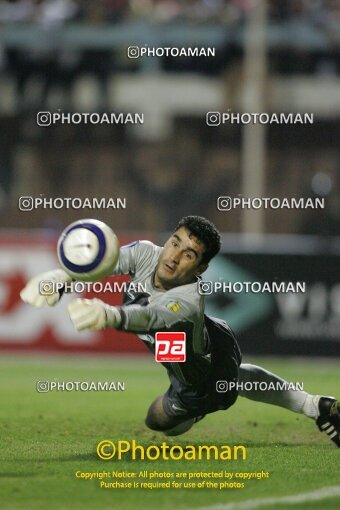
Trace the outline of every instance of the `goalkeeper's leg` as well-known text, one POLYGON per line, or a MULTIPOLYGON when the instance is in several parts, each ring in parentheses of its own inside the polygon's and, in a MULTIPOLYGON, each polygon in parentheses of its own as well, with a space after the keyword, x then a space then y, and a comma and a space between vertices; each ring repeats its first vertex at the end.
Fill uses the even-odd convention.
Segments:
POLYGON ((279 389, 262 391, 259 389, 250 389, 248 392, 245 386, 245 382, 256 383, 263 382, 276 388, 284 387, 284 383, 290 384, 278 376, 258 366, 250 364, 241 364, 239 368, 239 382, 244 384, 239 390, 239 395, 246 398, 257 401, 282 407, 295 412, 300 413, 315 420, 320 430, 327 433, 331 440, 338 446, 340 446, 340 403, 335 398, 309 394, 307 392, 294 389, 279 389))
MULTIPOLYGON (((164 409, 164 398, 167 398, 166 395, 161 395, 155 399, 149 408, 145 422, 149 429, 162 432, 168 436, 175 436, 180 435, 188 431, 193 425, 195 423, 200 420, 203 416, 192 418, 187 418, 179 416, 169 416, 164 409)), ((180 412, 182 407, 175 408, 180 412)))

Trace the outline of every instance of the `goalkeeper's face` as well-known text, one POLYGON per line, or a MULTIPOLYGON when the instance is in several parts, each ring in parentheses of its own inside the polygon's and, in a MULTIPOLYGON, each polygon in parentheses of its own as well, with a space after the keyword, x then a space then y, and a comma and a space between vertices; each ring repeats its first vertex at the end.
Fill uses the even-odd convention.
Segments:
POLYGON ((195 277, 206 271, 208 264, 202 263, 202 259, 205 249, 204 244, 188 230, 184 227, 179 228, 166 243, 159 259, 155 274, 155 285, 166 290, 180 285, 184 285, 195 281, 195 277))

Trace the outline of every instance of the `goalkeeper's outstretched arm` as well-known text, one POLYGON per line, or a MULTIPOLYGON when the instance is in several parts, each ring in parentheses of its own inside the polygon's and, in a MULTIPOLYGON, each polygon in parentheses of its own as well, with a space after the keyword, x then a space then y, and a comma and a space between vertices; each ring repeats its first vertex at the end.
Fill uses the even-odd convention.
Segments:
MULTIPOLYGON (((73 278, 66 273, 63 269, 59 268, 38 275, 32 278, 21 291, 20 294, 21 299, 26 303, 38 308, 45 306, 43 305, 53 306, 60 300, 63 294, 63 285, 73 282, 73 278), (41 292, 41 288, 42 282, 50 283, 50 292, 41 292)), ((139 243, 134 243, 131 245, 123 246, 120 251, 120 255, 114 275, 125 274, 133 274, 136 269, 136 262, 138 253, 139 243)))
POLYGON ((21 299, 26 303, 38 308, 40 308, 47 304, 49 306, 54 306, 61 298, 63 293, 62 290, 64 284, 72 282, 72 277, 67 274, 63 269, 55 269, 36 276, 31 279, 21 291, 20 294, 21 299), (49 292, 42 292, 42 284, 49 285, 49 292))
POLYGON ((199 314, 199 305, 181 297, 180 303, 175 291, 169 291, 155 303, 150 304, 146 306, 132 305, 119 307, 111 306, 98 299, 75 299, 68 307, 70 317, 76 329, 80 331, 86 329, 105 329, 111 327, 137 333, 145 333, 169 328, 181 322, 195 322, 199 314), (174 302, 175 298, 179 308, 172 308, 170 304, 174 302))

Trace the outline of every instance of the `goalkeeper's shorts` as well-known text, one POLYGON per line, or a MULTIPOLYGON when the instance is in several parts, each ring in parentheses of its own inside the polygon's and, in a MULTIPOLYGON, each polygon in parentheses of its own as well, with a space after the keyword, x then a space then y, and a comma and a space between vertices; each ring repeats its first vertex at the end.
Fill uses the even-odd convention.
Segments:
POLYGON ((174 373, 169 373, 170 382, 170 386, 163 397, 163 409, 168 416, 184 419, 196 417, 222 410, 228 409, 236 401, 238 394, 236 389, 237 385, 233 385, 229 389, 229 383, 238 381, 238 376, 239 366, 241 362, 241 355, 239 347, 233 333, 227 324, 222 320, 205 316, 205 325, 210 339, 211 365, 209 373, 206 377, 206 380, 197 388, 193 385, 186 385, 177 379, 174 373))

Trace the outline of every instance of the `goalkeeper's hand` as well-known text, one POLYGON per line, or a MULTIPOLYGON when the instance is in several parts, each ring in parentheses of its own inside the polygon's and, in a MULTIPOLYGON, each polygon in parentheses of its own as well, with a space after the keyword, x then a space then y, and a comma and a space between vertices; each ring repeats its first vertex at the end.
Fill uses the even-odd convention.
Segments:
POLYGON ((63 292, 61 292, 63 284, 68 283, 72 281, 72 277, 67 274, 63 269, 56 269, 51 271, 38 275, 30 280, 21 291, 20 294, 21 299, 26 303, 38 308, 42 307, 46 304, 53 307, 61 298, 63 292))
POLYGON ((105 329, 109 327, 119 327, 121 320, 120 314, 117 308, 109 305, 98 299, 77 299, 68 305, 68 309, 71 320, 76 329, 79 331, 86 329, 93 329, 98 330, 105 329))

